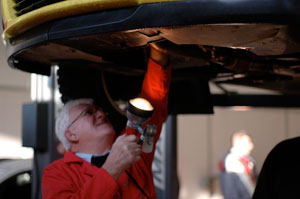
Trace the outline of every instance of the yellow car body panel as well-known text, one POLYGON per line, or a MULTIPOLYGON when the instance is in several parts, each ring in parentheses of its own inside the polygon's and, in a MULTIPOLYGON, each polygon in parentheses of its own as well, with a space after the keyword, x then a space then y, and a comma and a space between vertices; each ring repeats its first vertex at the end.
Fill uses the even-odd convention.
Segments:
POLYGON ((15 12, 17 12, 12 8, 15 4, 13 0, 2 0, 2 12, 4 24, 4 36, 7 38, 11 38, 16 36, 28 30, 46 22, 65 17, 81 14, 89 13, 97 11, 101 11, 105 10, 121 8, 133 6, 137 6, 142 4, 157 3, 162 2, 179 1, 177 0, 67 0, 45 6, 32 11, 27 13, 20 16, 16 16, 15 12))

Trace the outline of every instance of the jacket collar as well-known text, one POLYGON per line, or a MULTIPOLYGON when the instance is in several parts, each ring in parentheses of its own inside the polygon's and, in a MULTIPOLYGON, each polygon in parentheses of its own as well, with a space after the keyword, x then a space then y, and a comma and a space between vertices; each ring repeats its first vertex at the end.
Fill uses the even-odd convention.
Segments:
POLYGON ((64 157, 64 162, 67 163, 83 163, 85 160, 82 159, 69 150, 65 152, 64 157))
POLYGON ((95 175, 99 168, 98 168, 90 163, 82 159, 76 155, 72 152, 68 150, 64 155, 64 162, 68 164, 74 163, 76 164, 80 164, 82 168, 82 171, 86 174, 91 176, 95 175))

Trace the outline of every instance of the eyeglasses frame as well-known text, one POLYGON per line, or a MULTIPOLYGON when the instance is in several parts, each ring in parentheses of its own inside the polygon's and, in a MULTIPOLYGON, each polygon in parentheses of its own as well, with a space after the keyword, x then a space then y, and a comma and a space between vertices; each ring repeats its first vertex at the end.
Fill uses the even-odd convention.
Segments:
POLYGON ((83 111, 81 111, 79 115, 68 125, 66 129, 69 129, 80 117, 84 115, 91 106, 92 105, 88 105, 83 111))

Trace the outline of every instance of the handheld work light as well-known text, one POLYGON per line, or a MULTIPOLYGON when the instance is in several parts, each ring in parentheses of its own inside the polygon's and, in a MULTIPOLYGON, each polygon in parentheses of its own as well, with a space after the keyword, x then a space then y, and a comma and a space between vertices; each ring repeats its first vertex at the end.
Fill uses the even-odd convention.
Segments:
POLYGON ((148 124, 143 130, 143 125, 152 115, 154 111, 154 109, 152 105, 145 99, 141 98, 136 98, 129 100, 128 105, 127 112, 126 112, 128 120, 127 122, 127 126, 136 130, 140 133, 141 133, 141 136, 138 142, 139 144, 143 144, 142 150, 146 153, 150 153, 152 151, 153 147, 153 143, 156 132, 157 126, 153 125, 148 124))

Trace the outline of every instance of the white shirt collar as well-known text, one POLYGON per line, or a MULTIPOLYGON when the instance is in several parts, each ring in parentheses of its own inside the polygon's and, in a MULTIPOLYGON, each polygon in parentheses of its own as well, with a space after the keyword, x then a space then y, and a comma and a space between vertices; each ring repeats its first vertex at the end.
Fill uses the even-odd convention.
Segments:
POLYGON ((90 154, 86 153, 75 153, 76 155, 82 159, 87 160, 85 161, 91 162, 92 155, 93 156, 103 156, 111 152, 111 150, 108 151, 101 155, 90 154))

